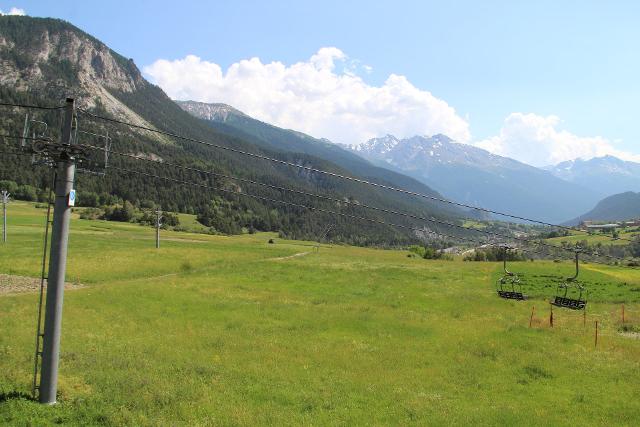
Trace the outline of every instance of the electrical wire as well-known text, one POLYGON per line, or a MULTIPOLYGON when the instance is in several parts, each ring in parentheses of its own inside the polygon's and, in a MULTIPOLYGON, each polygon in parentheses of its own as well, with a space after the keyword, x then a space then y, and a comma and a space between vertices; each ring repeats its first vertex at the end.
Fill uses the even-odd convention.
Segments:
POLYGON ((56 110, 66 108, 63 106, 42 106, 36 105, 20 104, 12 103, 0 102, 0 106, 4 106, 22 108, 34 109, 47 110, 56 110))
MULTIPOLYGON (((444 199, 383 184, 373 182, 362 179, 336 173, 314 168, 278 159, 212 143, 206 141, 179 135, 174 133, 160 130, 94 114, 81 108, 77 108, 78 111, 91 117, 101 120, 120 124, 147 131, 152 132, 179 139, 233 152, 239 154, 277 163, 335 177, 406 194, 456 206, 529 222, 576 232, 586 233, 585 231, 570 227, 507 213, 485 208, 444 199)), ((58 106, 54 107, 9 103, 0 103, 0 106, 6 106, 49 110, 53 110, 65 108, 64 106, 58 106)), ((633 242, 633 240, 618 237, 617 240, 622 240, 633 242)), ((19 138, 18 137, 6 135, 5 137, 19 138)), ((34 138, 20 137, 23 139, 36 139, 34 138)))
POLYGON ((32 153, 22 152, 3 151, 0 151, 1 154, 15 155, 24 156, 32 156, 32 153))
MULTIPOLYGON (((215 187, 205 184, 196 183, 189 181, 159 175, 115 166, 109 166, 108 170, 116 170, 145 176, 172 182, 184 185, 198 187, 226 193, 237 196, 295 207, 316 211, 358 220, 392 226, 393 227, 422 232, 425 232, 424 228, 411 226, 345 213, 317 207, 260 196, 253 194, 239 192, 215 187)), ((502 247, 505 245, 472 239, 467 237, 455 236, 438 231, 437 232, 429 231, 434 234, 449 238, 455 240, 460 240, 482 245, 497 247, 502 247)), ((529 248, 526 249, 520 248, 521 252, 545 256, 549 254, 539 251, 533 250, 529 248)), ((550 245, 549 247, 555 249, 562 249, 561 247, 550 245)), ((596 261, 591 261, 598 264, 609 265, 596 261)))
POLYGON ((0 138, 19 139, 38 141, 51 142, 51 139, 50 139, 46 137, 33 137, 23 136, 4 134, 0 134, 0 138))
MULTIPOLYGON (((172 182, 184 185, 198 187, 226 193, 237 196, 295 207, 341 216, 346 218, 359 220, 391 226, 406 229, 424 232, 423 228, 400 224, 390 222, 331 210, 328 209, 275 199, 267 197, 220 188, 217 188, 210 185, 197 183, 180 179, 162 176, 155 174, 110 165, 107 169, 131 173, 172 182)), ((454 236, 439 232, 433 232, 436 234, 453 239, 465 240, 476 243, 485 243, 476 240, 458 236, 454 236)))
POLYGON ((160 130, 115 119, 97 115, 83 109, 77 108, 81 113, 100 120, 119 124, 155 133, 190 142, 196 143, 246 156, 276 163, 305 170, 312 172, 334 177, 405 194, 465 208, 537 224, 572 231, 583 233, 588 232, 571 227, 525 217, 467 204, 444 199, 433 196, 383 184, 373 182, 366 180, 319 169, 290 162, 230 147, 176 134, 171 132, 160 130))
MULTIPOLYGON (((313 172, 327 175, 368 185, 440 202, 521 220, 564 229, 572 231, 584 231, 568 227, 480 207, 452 201, 387 185, 376 183, 361 179, 293 163, 278 159, 212 143, 205 141, 187 137, 176 134, 94 114, 78 107, 80 112, 94 118, 124 125, 160 134, 171 137, 201 144, 264 160, 299 168, 313 172)), ((363 207, 397 215, 401 215, 457 228, 479 232, 489 235, 523 241, 517 238, 470 227, 466 227, 444 221, 440 221, 403 213, 395 211, 358 204, 363 207)), ((63 106, 53 107, 8 103, 0 103, 1 106, 6 106, 52 110, 65 108, 63 106)), ((296 192, 302 194, 352 204, 348 201, 333 199, 328 197, 280 187, 279 190, 296 192)), ((34 138, 9 135, 0 135, 9 138, 36 140, 42 140, 42 138, 34 138)), ((623 260, 624 259, 604 254, 591 254, 593 256, 598 255, 612 259, 623 260)), ((534 242, 540 245, 569 250, 570 249, 547 244, 540 242, 534 242)), ((269 185, 255 181, 244 180, 259 185, 269 185)), ((198 172, 212 174, 214 173, 190 168, 198 172)), ((241 180, 245 179, 228 176, 224 176, 230 179, 241 180)), ((625 238, 617 238, 620 240, 633 241, 625 238)), ((182 167, 179 165, 173 164, 173 166, 182 167)), ((114 152, 116 154, 125 154, 114 152)))
MULTIPOLYGON (((171 162, 149 159, 131 154, 80 143, 78 146, 94 150, 108 153, 137 160, 155 164, 175 167, 180 169, 233 180, 238 182, 242 182, 297 194, 349 205, 366 209, 427 222, 467 231, 472 231, 494 237, 522 242, 546 247, 552 249, 557 249, 574 252, 574 249, 531 240, 471 227, 468 227, 450 222, 397 211, 368 205, 343 199, 339 199, 328 196, 285 187, 266 183, 250 179, 237 177, 233 176, 181 165, 171 162)), ((624 261, 624 259, 604 254, 597 254, 589 252, 584 252, 588 255, 595 256, 602 256, 620 261, 624 261)))

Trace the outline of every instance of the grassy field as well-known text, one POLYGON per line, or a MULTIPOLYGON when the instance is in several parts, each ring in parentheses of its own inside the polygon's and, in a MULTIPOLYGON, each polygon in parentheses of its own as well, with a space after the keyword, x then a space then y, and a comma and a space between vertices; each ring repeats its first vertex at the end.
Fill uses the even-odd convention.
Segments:
MULTIPOLYGON (((501 265, 455 261, 429 261, 408 257, 406 252, 323 245, 316 254, 313 243, 279 240, 267 245, 270 234, 225 237, 162 231, 162 248, 154 249, 154 229, 137 225, 73 219, 67 279, 85 286, 65 293, 59 404, 48 408, 29 400, 36 307, 36 293, 0 295, 0 424, 19 425, 75 424, 90 425, 408 425, 639 425, 640 419, 640 341, 636 329, 640 322, 640 271, 624 268, 584 264, 584 279, 590 290, 586 327, 581 313, 554 310, 555 328, 548 327, 549 304, 545 301, 554 293, 557 277, 571 275, 571 263, 531 262, 513 264, 511 269, 522 272, 526 291, 534 298, 521 303, 497 299, 493 286, 501 265), (623 328, 618 317, 624 301, 628 324, 623 328), (594 320, 602 330, 597 349, 594 345, 594 320)), ((0 273, 38 277, 44 212, 22 202, 9 205, 9 243, 0 247, 0 273)))

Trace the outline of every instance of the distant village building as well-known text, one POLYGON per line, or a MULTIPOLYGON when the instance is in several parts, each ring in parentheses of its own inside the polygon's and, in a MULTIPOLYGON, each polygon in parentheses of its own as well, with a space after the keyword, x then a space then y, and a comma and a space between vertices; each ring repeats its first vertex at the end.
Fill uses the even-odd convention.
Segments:
POLYGON ((595 221, 587 220, 583 221, 579 224, 579 228, 583 230, 589 230, 594 231, 598 230, 607 231, 614 230, 618 228, 635 227, 640 227, 640 219, 633 219, 635 220, 623 221, 616 223, 598 223, 595 221))
POLYGON ((621 225, 617 223, 599 224, 592 224, 594 223, 584 224, 584 221, 581 225, 582 228, 588 230, 614 230, 621 227, 621 225))
POLYGON ((462 252, 461 248, 454 246, 455 247, 451 247, 443 249, 442 248, 442 252, 446 254, 459 254, 462 252))

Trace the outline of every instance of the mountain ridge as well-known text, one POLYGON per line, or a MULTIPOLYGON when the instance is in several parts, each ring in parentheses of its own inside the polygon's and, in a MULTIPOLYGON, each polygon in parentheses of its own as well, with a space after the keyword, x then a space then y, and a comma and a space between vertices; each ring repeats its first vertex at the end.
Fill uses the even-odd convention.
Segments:
POLYGON ((640 218, 640 192, 633 192, 629 191, 607 197, 597 203, 595 207, 586 213, 572 220, 567 222, 567 225, 577 225, 584 221, 623 221, 640 218))
POLYGON ((563 222, 578 215, 594 205, 603 195, 557 177, 548 172, 506 157, 498 156, 480 148, 455 142, 445 135, 421 136, 399 139, 391 135, 380 138, 374 138, 357 146, 349 146, 350 150, 375 163, 412 176, 440 192, 446 197, 462 203, 480 205, 489 209, 511 213, 519 216, 538 218, 548 222, 563 222))
POLYGON ((611 195, 631 191, 640 191, 640 163, 630 161, 626 161, 611 155, 605 155, 607 156, 595 157, 588 160, 578 159, 562 162, 556 165, 543 168, 556 176, 567 181, 575 183, 590 188, 605 195, 611 195))
MULTIPOLYGON (((215 129, 228 134, 249 139, 260 146, 277 149, 284 149, 294 152, 298 152, 323 158, 329 160, 352 173, 369 178, 377 176, 385 180, 387 184, 439 198, 444 198, 441 194, 416 180, 399 173, 375 165, 338 145, 324 139, 319 139, 295 130, 281 128, 254 118, 227 104, 213 103, 206 103, 194 101, 175 101, 180 107, 197 117, 207 121, 215 129), (228 107, 228 114, 220 115, 214 113, 220 106, 228 107)), ((460 215, 461 211, 444 203, 438 208, 445 212, 450 212, 460 215)))

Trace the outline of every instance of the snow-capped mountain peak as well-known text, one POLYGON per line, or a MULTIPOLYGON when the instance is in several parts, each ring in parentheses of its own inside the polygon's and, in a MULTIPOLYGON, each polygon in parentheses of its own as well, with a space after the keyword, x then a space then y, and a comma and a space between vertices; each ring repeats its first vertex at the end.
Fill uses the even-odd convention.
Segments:
POLYGON ((369 140, 359 145, 353 145, 349 146, 349 149, 361 153, 375 153, 379 155, 385 154, 389 152, 395 148, 400 141, 393 135, 388 134, 384 137, 374 138, 369 140))
POLYGON ((420 180, 436 189, 453 200, 540 218, 552 222, 563 221, 589 209, 600 198, 601 194, 592 194, 587 190, 555 177, 550 173, 512 159, 496 155, 474 146, 455 142, 445 135, 438 134, 431 136, 416 136, 400 139, 391 135, 372 139, 351 149, 361 156, 378 165, 399 171, 420 180))
POLYGON ((391 135, 372 139, 357 146, 349 146, 350 149, 371 160, 382 161, 390 165, 404 169, 408 168, 413 169, 426 167, 432 163, 447 163, 480 165, 491 168, 506 165, 521 164, 513 160, 494 155, 485 150, 469 145, 457 143, 446 135, 437 134, 432 136, 421 136, 417 135, 409 138, 399 139, 391 135))
POLYGON ((598 157, 587 160, 578 159, 562 162, 554 166, 544 168, 558 177, 571 182, 575 182, 606 194, 622 193, 628 191, 640 191, 640 164, 630 161, 626 161, 610 155, 598 157))

